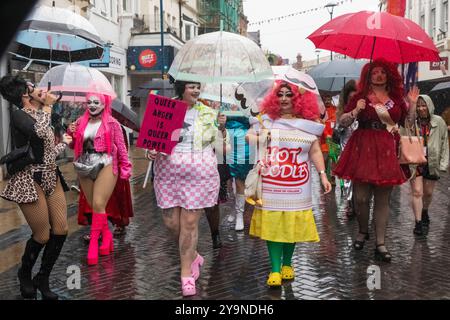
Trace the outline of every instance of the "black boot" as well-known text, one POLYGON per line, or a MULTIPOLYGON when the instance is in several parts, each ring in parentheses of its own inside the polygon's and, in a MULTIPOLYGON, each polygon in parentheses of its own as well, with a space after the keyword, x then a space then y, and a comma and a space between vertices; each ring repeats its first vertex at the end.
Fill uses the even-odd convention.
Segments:
POLYGON ((22 264, 18 271, 18 276, 20 284, 20 290, 21 294, 24 299, 36 299, 36 290, 33 284, 31 275, 34 264, 35 264, 40 252, 44 246, 44 244, 41 244, 30 237, 26 244, 25 251, 22 257, 22 264))
POLYGON ((222 247, 222 243, 221 240, 220 235, 218 232, 213 234, 212 235, 213 249, 216 249, 222 247))
POLYGON ((45 247, 42 259, 41 267, 39 272, 33 279, 33 283, 36 288, 41 292, 43 300, 58 300, 58 295, 51 291, 49 287, 49 277, 55 263, 59 256, 64 243, 66 239, 67 235, 57 235, 51 234, 50 238, 45 247))
POLYGON ((416 221, 415 223, 415 227, 413 231, 414 234, 420 236, 422 236, 424 234, 423 229, 423 222, 421 221, 416 221))
POLYGON ((430 221, 428 213, 428 209, 422 209, 422 222, 424 227, 428 227, 430 223, 430 221))

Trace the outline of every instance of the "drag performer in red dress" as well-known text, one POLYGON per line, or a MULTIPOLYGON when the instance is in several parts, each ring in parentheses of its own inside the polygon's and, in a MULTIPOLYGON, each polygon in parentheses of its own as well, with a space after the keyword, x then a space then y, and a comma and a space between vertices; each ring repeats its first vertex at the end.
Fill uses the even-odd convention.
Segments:
POLYGON ((404 91, 401 77, 396 66, 382 59, 378 59, 370 63, 366 64, 362 70, 357 92, 346 107, 341 118, 341 125, 348 126, 357 118, 359 125, 358 129, 353 133, 344 150, 334 171, 335 175, 354 182, 355 200, 358 214, 359 232, 354 243, 354 249, 361 250, 364 246, 364 241, 369 238, 368 229, 370 206, 370 200, 373 193, 374 199, 374 216, 376 231, 376 240, 375 257, 380 260, 390 262, 391 256, 385 246, 385 234, 389 212, 389 197, 394 185, 400 185, 407 180, 400 166, 398 159, 398 144, 399 140, 398 125, 404 125, 405 119, 413 117, 418 96, 418 88, 413 88, 407 95, 409 108, 404 98, 404 91))

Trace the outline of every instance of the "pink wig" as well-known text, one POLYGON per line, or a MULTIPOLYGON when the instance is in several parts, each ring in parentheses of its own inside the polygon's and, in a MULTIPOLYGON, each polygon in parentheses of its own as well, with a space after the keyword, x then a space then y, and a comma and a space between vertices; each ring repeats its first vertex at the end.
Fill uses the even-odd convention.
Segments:
POLYGON ((277 94, 283 86, 291 90, 293 94, 292 101, 295 116, 305 119, 314 121, 320 118, 319 107, 317 101, 317 97, 312 93, 306 90, 302 95, 300 92, 298 87, 292 84, 285 82, 281 81, 277 81, 272 91, 267 95, 262 103, 261 108, 262 113, 266 114, 272 119, 276 119, 280 118, 280 114, 281 110, 279 100, 277 94))
MULTIPOLYGON (((105 107, 102 114, 101 125, 104 129, 104 138, 106 143, 107 149, 108 154, 111 154, 112 150, 110 129, 108 124, 108 120, 112 113, 111 108, 112 101, 111 96, 93 92, 85 94, 87 100, 90 96, 94 96, 98 97, 101 102, 105 107)), ((87 109, 80 119, 75 136, 75 145, 74 149, 75 153, 75 158, 77 158, 83 153, 84 133, 90 117, 89 110, 87 109)))

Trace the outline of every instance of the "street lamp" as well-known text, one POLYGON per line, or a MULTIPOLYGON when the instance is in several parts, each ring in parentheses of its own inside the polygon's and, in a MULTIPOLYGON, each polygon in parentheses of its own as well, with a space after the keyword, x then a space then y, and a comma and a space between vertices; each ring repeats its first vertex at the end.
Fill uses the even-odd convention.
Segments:
POLYGON ((315 52, 317 56, 317 66, 319 63, 319 55, 321 51, 318 49, 316 49, 315 52))
MULTIPOLYGON (((338 6, 338 2, 336 1, 329 1, 325 6, 330 15, 330 20, 334 19, 333 18, 333 15, 334 7, 338 6)), ((332 51, 330 51, 330 59, 332 62, 333 58, 332 51)))

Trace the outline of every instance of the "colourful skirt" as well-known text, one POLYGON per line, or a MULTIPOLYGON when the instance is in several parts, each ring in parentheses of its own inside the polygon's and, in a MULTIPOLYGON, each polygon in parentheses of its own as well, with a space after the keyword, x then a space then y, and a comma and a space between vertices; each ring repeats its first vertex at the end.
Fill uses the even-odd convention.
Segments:
POLYGON ((157 203, 160 208, 165 209, 176 207, 181 207, 190 210, 201 209, 211 207, 217 204, 220 184, 220 180, 217 165, 217 159, 211 147, 199 153, 179 152, 173 152, 170 157, 164 156, 158 156, 154 164, 154 170, 155 174, 154 183, 154 188, 156 195, 157 203))
POLYGON ((249 233, 253 236, 266 240, 277 242, 291 243, 300 242, 316 242, 320 241, 313 214, 312 209, 301 211, 269 211, 255 208, 252 217, 249 233))

